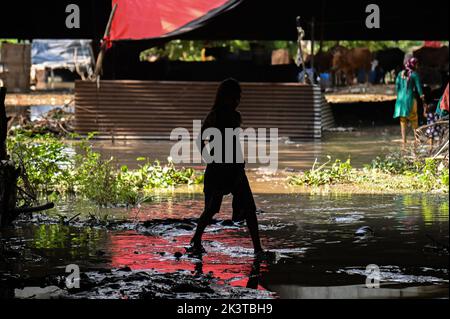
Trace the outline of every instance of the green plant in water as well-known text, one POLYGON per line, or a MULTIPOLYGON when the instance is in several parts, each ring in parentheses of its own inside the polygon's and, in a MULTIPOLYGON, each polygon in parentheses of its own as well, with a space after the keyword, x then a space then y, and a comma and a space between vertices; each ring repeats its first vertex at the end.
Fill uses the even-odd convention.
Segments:
POLYGON ((439 190, 448 191, 448 169, 442 160, 429 158, 425 159, 406 157, 399 153, 388 154, 385 158, 377 157, 371 164, 366 166, 366 171, 377 171, 395 176, 405 177, 405 182, 410 183, 407 185, 403 185, 404 188, 408 188, 412 190, 426 190, 424 191, 439 190))
POLYGON ((436 161, 432 159, 426 159, 422 170, 417 176, 421 183, 421 184, 425 189, 430 190, 435 186, 438 181, 436 177, 437 177, 437 168, 436 161))
POLYGON ((119 170, 113 158, 107 159, 102 158, 101 154, 93 150, 89 142, 93 135, 74 144, 78 151, 75 156, 70 153, 66 144, 55 137, 48 135, 32 137, 22 134, 16 134, 8 139, 8 148, 15 161, 22 164, 26 173, 18 183, 25 188, 34 190, 35 195, 41 195, 52 196, 70 194, 89 199, 102 206, 124 204, 133 206, 149 200, 155 188, 166 188, 184 184, 195 184, 202 181, 193 169, 188 168, 177 169, 171 161, 166 165, 161 165, 159 161, 151 162, 147 159, 141 158, 137 160, 145 163, 135 170, 131 170, 126 166, 122 166, 119 170))
POLYGON ((422 160, 418 159, 406 158, 398 154, 390 154, 384 158, 378 157, 362 169, 353 169, 348 159, 345 163, 337 159, 330 167, 331 157, 328 156, 328 161, 317 168, 317 159, 311 170, 299 175, 289 177, 289 183, 293 185, 313 186, 317 186, 350 183, 354 185, 366 189, 380 189, 418 191, 439 191, 448 192, 449 182, 449 172, 445 162, 435 159, 428 159, 422 160))
POLYGON ((448 183, 448 169, 443 164, 438 162, 439 161, 435 159, 429 158, 428 157, 422 165, 420 172, 417 175, 423 188, 426 190, 443 189, 448 189, 449 184, 448 183))
POLYGON ((417 171, 419 167, 418 163, 404 156, 400 153, 393 153, 385 156, 384 158, 380 157, 376 157, 370 165, 366 165, 366 168, 378 170, 385 173, 394 174, 404 174, 410 171, 417 171))
POLYGON ((448 169, 444 169, 444 171, 442 173, 440 178, 441 180, 442 185, 448 189, 449 185, 449 171, 448 169))
POLYGON ((81 165, 76 167, 75 181, 78 193, 102 206, 110 204, 114 205, 118 203, 117 198, 117 190, 118 186, 117 179, 117 174, 114 169, 112 163, 115 158, 110 158, 108 161, 101 158, 100 154, 93 152, 86 155, 81 165))
POLYGON ((329 165, 331 162, 331 157, 327 155, 328 161, 316 168, 317 162, 317 158, 311 170, 305 172, 305 173, 298 176, 294 176, 290 178, 289 183, 293 185, 318 186, 350 182, 352 178, 352 168, 350 159, 344 162, 338 159, 330 166, 329 165))
POLYGON ((20 165, 27 174, 21 176, 19 180, 19 185, 25 186, 34 193, 39 193, 48 195, 54 192, 64 192, 69 185, 66 183, 70 180, 71 156, 67 149, 67 145, 60 140, 51 135, 48 134, 44 135, 38 135, 34 138, 30 138, 25 135, 15 135, 7 139, 8 150, 12 160, 20 165))

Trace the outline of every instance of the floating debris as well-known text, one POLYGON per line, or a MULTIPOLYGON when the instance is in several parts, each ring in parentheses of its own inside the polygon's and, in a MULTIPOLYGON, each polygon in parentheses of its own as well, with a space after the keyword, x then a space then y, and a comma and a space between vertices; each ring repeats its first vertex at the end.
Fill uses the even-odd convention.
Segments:
POLYGON ((355 231, 355 236, 364 236, 373 235, 374 233, 373 229, 371 227, 367 226, 364 226, 355 231))

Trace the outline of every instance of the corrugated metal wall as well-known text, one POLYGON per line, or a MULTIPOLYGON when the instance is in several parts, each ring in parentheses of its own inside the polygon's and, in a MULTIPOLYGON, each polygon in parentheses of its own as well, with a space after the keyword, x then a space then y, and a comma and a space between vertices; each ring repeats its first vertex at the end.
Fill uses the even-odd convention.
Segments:
POLYGON ((335 127, 335 119, 330 105, 327 101, 324 95, 322 95, 322 117, 321 121, 322 129, 328 129, 334 127, 335 127))
MULTIPOLYGON (((218 83, 204 82, 178 82, 132 81, 102 81, 98 82, 77 81, 75 93, 75 115, 76 121, 75 128, 77 133, 84 134, 95 131, 100 136, 113 136, 117 138, 144 138, 169 139, 171 131, 177 127, 183 127, 191 130, 193 120, 203 120, 213 103, 218 83)), ((279 136, 287 136, 293 138, 315 139, 321 137, 323 104, 324 99, 319 88, 293 83, 242 83, 242 99, 240 108, 243 118, 243 127, 264 128, 279 128, 279 136)))

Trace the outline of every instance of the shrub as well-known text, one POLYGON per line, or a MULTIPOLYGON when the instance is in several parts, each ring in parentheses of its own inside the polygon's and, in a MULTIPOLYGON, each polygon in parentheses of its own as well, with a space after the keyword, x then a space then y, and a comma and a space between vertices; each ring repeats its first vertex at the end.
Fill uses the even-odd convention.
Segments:
POLYGON ((58 195, 71 194, 89 199, 102 206, 120 204, 135 205, 150 199, 154 189, 173 187, 183 184, 194 184, 202 182, 193 169, 187 168, 177 169, 171 160, 167 165, 161 165, 159 161, 151 162, 147 159, 138 158, 139 162, 146 162, 134 171, 123 165, 119 170, 113 158, 107 159, 102 158, 101 154, 93 150, 89 142, 92 135, 74 145, 79 151, 74 155, 70 152, 68 146, 62 141, 51 135, 41 135, 32 137, 22 134, 16 134, 8 139, 8 147, 13 160, 23 167, 23 173, 18 184, 31 192, 36 196, 48 195, 53 193, 58 195))
POLYGON ((328 161, 320 166, 321 167, 316 168, 317 160, 315 162, 312 169, 299 176, 294 176, 290 178, 290 183, 295 185, 318 186, 350 182, 352 179, 352 168, 350 158, 345 163, 338 159, 329 167, 326 166, 331 162, 331 158, 332 157, 328 156, 328 161))

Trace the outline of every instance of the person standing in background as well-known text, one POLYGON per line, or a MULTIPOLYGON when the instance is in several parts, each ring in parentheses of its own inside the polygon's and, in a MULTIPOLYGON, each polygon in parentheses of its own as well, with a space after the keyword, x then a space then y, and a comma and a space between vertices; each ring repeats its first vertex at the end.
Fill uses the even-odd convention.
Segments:
POLYGON ((405 64, 405 69, 397 75, 396 84, 397 100, 395 106, 394 118, 400 118, 401 133, 403 146, 405 146, 407 142, 407 135, 406 133, 408 122, 414 130, 418 128, 418 120, 417 101, 414 97, 414 92, 416 91, 422 101, 424 97, 421 82, 418 73, 416 72, 418 61, 416 58, 412 57, 405 64))

